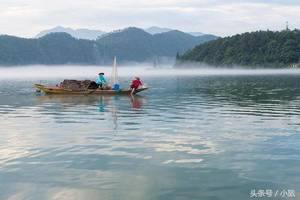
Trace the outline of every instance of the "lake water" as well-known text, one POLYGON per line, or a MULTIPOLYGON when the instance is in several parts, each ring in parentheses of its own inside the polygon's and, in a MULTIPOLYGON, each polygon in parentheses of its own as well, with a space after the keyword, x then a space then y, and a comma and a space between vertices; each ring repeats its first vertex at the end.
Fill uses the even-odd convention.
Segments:
MULTIPOLYGON (((289 199, 300 199, 300 71, 265 71, 264 75, 258 75, 259 71, 246 72, 238 71, 201 73, 201 70, 181 71, 163 76, 161 71, 154 72, 139 72, 151 89, 133 98, 122 96, 46 96, 35 94, 32 84, 40 80, 32 78, 26 80, 12 76, 12 71, 8 70, 5 76, 3 68, 0 86, 0 199, 16 200, 20 199, 33 200, 47 199, 130 200, 238 200, 251 199, 251 193, 261 190, 273 192, 272 197, 277 192, 277 198, 264 197, 255 199, 283 199, 284 190, 296 195, 289 199)), ((61 80, 54 75, 49 79, 43 79, 43 83, 54 84, 61 80)), ((121 69, 121 81, 124 85, 128 83, 130 72, 122 74, 121 69)), ((75 77, 81 75, 71 74, 75 77)))

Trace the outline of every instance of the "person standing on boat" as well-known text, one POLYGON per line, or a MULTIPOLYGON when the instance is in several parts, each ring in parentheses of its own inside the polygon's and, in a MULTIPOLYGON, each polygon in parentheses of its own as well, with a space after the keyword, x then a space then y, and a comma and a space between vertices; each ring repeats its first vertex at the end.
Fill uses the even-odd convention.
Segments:
POLYGON ((104 73, 102 72, 98 74, 98 78, 96 80, 96 85, 97 83, 98 87, 102 88, 100 89, 103 90, 103 88, 106 84, 107 83, 105 77, 104 78, 104 73))
POLYGON ((139 77, 135 77, 133 81, 132 79, 132 82, 130 86, 132 90, 131 93, 132 94, 134 94, 135 90, 136 90, 141 86, 143 85, 139 77))

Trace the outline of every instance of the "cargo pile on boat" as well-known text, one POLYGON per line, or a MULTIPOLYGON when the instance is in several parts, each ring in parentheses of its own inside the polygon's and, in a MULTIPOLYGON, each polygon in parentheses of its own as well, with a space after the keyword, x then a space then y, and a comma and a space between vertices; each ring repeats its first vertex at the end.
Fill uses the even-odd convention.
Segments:
POLYGON ((86 80, 69 80, 65 79, 67 80, 62 81, 59 86, 60 88, 76 91, 80 91, 90 89, 91 83, 94 81, 86 80))

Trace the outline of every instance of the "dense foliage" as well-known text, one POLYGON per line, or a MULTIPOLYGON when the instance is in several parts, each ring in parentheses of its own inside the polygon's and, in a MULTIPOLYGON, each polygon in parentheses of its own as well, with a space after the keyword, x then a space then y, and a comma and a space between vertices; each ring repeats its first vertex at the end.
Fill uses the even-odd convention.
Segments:
POLYGON ((222 38, 197 46, 193 49, 188 51, 181 56, 178 56, 178 63, 184 63, 194 61, 217 66, 249 66, 280 67, 289 67, 298 65, 300 56, 300 31, 296 30, 292 31, 287 30, 279 32, 262 31, 240 34, 230 37, 222 38))
POLYGON ((129 28, 122 31, 110 33, 100 38, 96 41, 89 40, 77 39, 66 33, 52 33, 37 39, 27 39, 4 35, 0 36, 0 65, 44 64, 102 64, 111 63, 114 56, 117 56, 119 61, 137 61, 137 62, 150 60, 157 56, 175 57, 177 52, 183 52, 203 42, 217 38, 213 36, 208 35, 197 37, 178 31, 153 35, 149 34, 141 29, 133 28, 129 28))

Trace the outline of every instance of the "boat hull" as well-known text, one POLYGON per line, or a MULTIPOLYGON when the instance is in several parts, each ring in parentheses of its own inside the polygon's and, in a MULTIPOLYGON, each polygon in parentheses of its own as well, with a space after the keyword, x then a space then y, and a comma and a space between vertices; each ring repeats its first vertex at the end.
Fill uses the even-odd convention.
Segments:
MULTIPOLYGON (((39 84, 36 84, 34 85, 36 89, 45 93, 46 94, 55 94, 60 95, 58 94, 69 95, 131 95, 131 91, 130 89, 124 90, 117 90, 119 91, 113 90, 105 90, 97 89, 79 90, 80 91, 75 90, 71 90, 63 88, 57 87, 51 87, 39 84)), ((147 88, 141 88, 136 90, 135 90, 134 94, 136 94, 140 92, 149 89, 147 88)))

